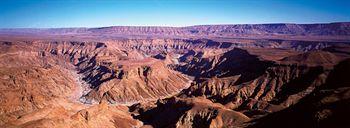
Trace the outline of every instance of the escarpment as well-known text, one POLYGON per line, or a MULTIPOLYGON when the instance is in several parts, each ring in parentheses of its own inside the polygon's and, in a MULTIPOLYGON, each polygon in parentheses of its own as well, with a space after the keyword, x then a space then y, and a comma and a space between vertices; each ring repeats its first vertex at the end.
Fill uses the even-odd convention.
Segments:
POLYGON ((310 95, 304 97, 299 102, 292 106, 283 110, 266 116, 260 119, 254 121, 249 127, 278 127, 282 126, 287 127, 312 127, 316 126, 321 127, 349 127, 349 125, 344 117, 349 114, 349 110, 347 109, 349 106, 349 80, 346 76, 346 73, 350 71, 349 68, 349 58, 337 64, 331 72, 323 85, 312 91, 310 95))
MULTIPOLYGON (((275 121, 274 114, 284 120, 290 120, 285 115, 305 108, 299 106, 315 107, 307 102, 325 105, 324 103, 335 97, 344 100, 342 87, 337 86, 338 74, 337 64, 350 57, 349 49, 350 45, 345 42, 337 42, 317 40, 285 40, 265 38, 254 39, 250 38, 182 38, 157 36, 148 38, 112 38, 113 32, 121 34, 140 34, 168 32, 168 36, 181 35, 182 31, 169 28, 112 28, 69 30, 63 32, 79 33, 88 31, 92 33, 107 32, 106 39, 74 37, 68 38, 63 36, 58 39, 17 39, 0 41, 0 127, 149 127, 193 127, 197 128, 208 127, 265 127, 260 122, 272 116, 271 121, 275 121), (326 100, 317 101, 320 97, 326 100)), ((278 30, 264 31, 268 26, 253 26, 248 31, 249 26, 196 26, 190 33, 210 36, 218 34, 229 35, 236 35, 248 33, 254 34, 257 30, 266 34, 273 33, 282 33, 278 30)), ((322 109, 307 114, 318 117, 320 122, 325 123, 334 121, 329 112, 338 112, 323 106, 322 109)), ((292 25, 276 25, 275 27, 282 30, 291 29, 287 34, 309 34, 314 33, 298 29, 294 30, 292 25)), ((330 31, 326 36, 338 33, 330 31)), ((293 117, 301 116, 296 113, 293 117)), ((61 31, 54 34, 60 35, 61 31)), ((275 126, 268 123, 267 126, 275 126)))
MULTIPOLYGON (((234 49, 224 53, 208 57, 203 57, 198 53, 193 53, 192 57, 187 57, 188 63, 179 67, 180 70, 187 69, 188 73, 193 73, 196 71, 201 71, 200 75, 196 74, 189 74, 196 76, 196 80, 193 85, 179 94, 180 97, 203 96, 215 102, 220 103, 231 109, 243 112, 249 116, 251 116, 278 111, 288 107, 296 103, 302 98, 308 95, 316 88, 324 84, 327 77, 333 66, 337 64, 340 60, 335 54, 323 51, 312 51, 295 55, 288 56, 279 60, 271 61, 264 60, 263 57, 257 57, 260 55, 253 55, 246 50, 238 49, 234 49), (216 75, 211 76, 210 72, 216 72, 216 75), (250 72, 255 75, 255 76, 250 75, 250 72)), ((258 54, 263 52, 254 52, 258 54)))
POLYGON ((117 26, 94 28, 63 28, 41 29, 0 29, 0 34, 8 34, 20 36, 26 35, 37 36, 58 37, 73 36, 82 38, 87 37, 103 40, 103 38, 137 38, 233 38, 231 37, 240 38, 252 38, 287 39, 312 40, 332 40, 336 41, 341 40, 349 40, 350 30, 350 22, 341 22, 337 23, 317 24, 288 24, 284 23, 274 24, 242 24, 220 25, 202 25, 182 27, 168 27, 146 26, 117 26))

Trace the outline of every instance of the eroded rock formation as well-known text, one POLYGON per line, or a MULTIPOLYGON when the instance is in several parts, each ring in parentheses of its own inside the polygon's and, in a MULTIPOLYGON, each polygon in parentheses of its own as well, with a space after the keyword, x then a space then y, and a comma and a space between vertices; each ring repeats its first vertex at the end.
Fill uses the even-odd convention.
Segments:
POLYGON ((196 26, 179 28, 167 27, 117 27, 95 28, 31 29, 0 29, 0 127, 201 127, 277 127, 281 125, 275 121, 291 126, 326 127, 336 123, 340 127, 348 126, 347 122, 340 117, 347 113, 348 96, 346 76, 350 47, 348 43, 349 27, 348 23, 334 23, 323 25, 276 24, 266 25, 230 25, 196 26), (294 117, 302 123, 296 125, 289 121, 294 117))

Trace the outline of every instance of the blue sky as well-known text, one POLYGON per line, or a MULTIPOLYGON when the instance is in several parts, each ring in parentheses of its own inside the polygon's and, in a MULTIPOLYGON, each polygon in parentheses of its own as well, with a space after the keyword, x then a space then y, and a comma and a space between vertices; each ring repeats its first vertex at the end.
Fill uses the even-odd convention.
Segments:
POLYGON ((96 0, 0 0, 0 28, 35 28, 80 27, 124 26, 183 26, 209 24, 239 24, 262 23, 316 23, 339 22, 350 21, 350 1, 344 0, 175 0, 96 0))

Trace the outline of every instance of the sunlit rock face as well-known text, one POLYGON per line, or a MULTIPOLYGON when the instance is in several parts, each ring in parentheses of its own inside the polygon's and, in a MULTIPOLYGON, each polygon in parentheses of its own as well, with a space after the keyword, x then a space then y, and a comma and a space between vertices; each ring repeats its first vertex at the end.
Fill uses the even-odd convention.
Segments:
POLYGON ((273 127, 279 125, 271 123, 279 119, 286 123, 290 120, 289 115, 307 122, 317 122, 313 124, 307 123, 299 126, 328 126, 336 122, 341 126, 348 126, 340 118, 342 112, 346 113, 346 100, 347 96, 346 83, 347 60, 350 56, 349 33, 349 23, 335 23, 331 24, 300 25, 294 24, 244 25, 223 25, 178 27, 117 27, 93 28, 33 29, 0 29, 0 127, 201 127, 273 127), (296 111, 306 112, 307 117, 300 117, 300 113, 292 113, 296 111))

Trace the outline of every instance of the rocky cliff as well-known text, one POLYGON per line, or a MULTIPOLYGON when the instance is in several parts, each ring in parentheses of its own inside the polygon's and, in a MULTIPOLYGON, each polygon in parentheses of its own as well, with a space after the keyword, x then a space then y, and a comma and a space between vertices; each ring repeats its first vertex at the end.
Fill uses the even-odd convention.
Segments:
POLYGON ((203 25, 183 27, 161 27, 153 26, 155 27, 143 26, 116 26, 96 28, 65 28, 43 29, 1 29, 0 33, 23 34, 36 34, 59 35, 82 35, 80 36, 92 35, 96 36, 97 35, 112 36, 116 37, 129 36, 135 37, 140 36, 181 37, 246 37, 250 37, 255 35, 261 37, 269 37, 286 35, 289 36, 318 36, 321 38, 320 36, 350 36, 350 24, 347 22, 338 22, 340 23, 318 24, 287 24, 283 23, 277 24, 245 24, 223 25, 203 25))
POLYGON ((313 91, 310 95, 306 96, 302 99, 296 104, 286 109, 269 115, 260 119, 254 121, 250 127, 309 127, 338 127, 342 128, 349 127, 346 117, 349 113, 348 106, 349 108, 349 87, 350 83, 348 78, 346 77, 346 73, 349 72, 350 62, 349 60, 345 60, 335 66, 334 70, 330 72, 329 76, 324 84, 313 91))
MULTIPOLYGON (((264 25, 234 25, 196 26, 180 28, 136 27, 121 27, 35 30, 33 38, 29 38, 21 35, 0 37, 0 127, 156 127, 255 127, 266 126, 259 121, 270 118, 273 123, 275 113, 280 119, 290 120, 284 116, 284 112, 303 110, 305 108, 296 106, 307 106, 316 108, 308 102, 325 105, 317 99, 323 96, 324 90, 336 90, 326 94, 326 98, 340 97, 343 101, 341 90, 337 85, 338 78, 342 78, 337 67, 338 63, 350 57, 350 45, 346 42, 333 41, 338 36, 347 36, 347 22, 322 25, 304 25, 286 24, 264 25), (287 39, 251 38, 229 39, 217 36, 240 35, 258 34, 262 36, 288 35, 287 39), (300 40, 292 36, 315 35, 325 37, 330 36, 335 37, 324 40, 300 40), (113 38, 122 34, 129 35, 124 38, 113 38), (152 35, 149 39, 138 35, 152 35), (204 38, 187 38, 194 35, 204 38), (165 37, 177 35, 183 38, 165 37), (130 38, 130 35, 143 38, 130 38), (325 30, 320 33, 318 29, 325 30), (215 36, 210 38, 205 36, 215 36), (327 88, 332 86, 336 88, 327 88)), ((329 109, 317 111, 317 125, 334 121, 329 112, 339 110, 329 109)), ((33 29, 27 29, 22 33, 31 33, 33 29)), ((11 34, 15 30, 5 30, 11 34)))

